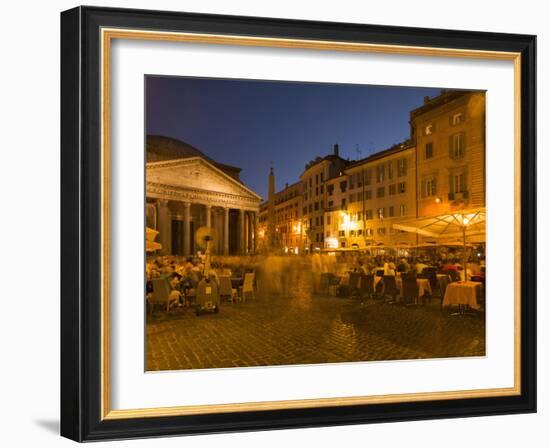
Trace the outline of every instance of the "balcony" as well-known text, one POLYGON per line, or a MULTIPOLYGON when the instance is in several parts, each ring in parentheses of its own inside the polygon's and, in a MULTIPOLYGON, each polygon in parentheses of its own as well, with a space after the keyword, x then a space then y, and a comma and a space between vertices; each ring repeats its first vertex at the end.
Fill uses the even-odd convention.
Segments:
POLYGON ((464 192, 449 193, 448 196, 448 200, 450 201, 463 200, 468 199, 469 196, 468 191, 462 191, 464 192))

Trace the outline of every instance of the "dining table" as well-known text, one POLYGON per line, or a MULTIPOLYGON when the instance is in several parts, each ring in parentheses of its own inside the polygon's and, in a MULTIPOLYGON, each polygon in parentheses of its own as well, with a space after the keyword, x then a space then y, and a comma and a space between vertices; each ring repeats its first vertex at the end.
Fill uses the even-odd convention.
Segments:
POLYGON ((466 305, 476 310, 480 308, 477 299, 478 295, 478 291, 482 284, 481 282, 465 281, 459 281, 457 282, 449 283, 447 286, 442 304, 443 307, 453 305, 466 305))

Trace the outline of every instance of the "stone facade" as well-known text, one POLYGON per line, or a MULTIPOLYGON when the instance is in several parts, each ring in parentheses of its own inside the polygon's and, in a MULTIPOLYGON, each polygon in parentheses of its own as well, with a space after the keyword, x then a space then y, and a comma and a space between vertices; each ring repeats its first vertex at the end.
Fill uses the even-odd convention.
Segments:
POLYGON ((146 162, 146 225, 159 231, 158 241, 162 244, 161 254, 189 256, 204 248, 204 243, 196 238, 196 231, 203 227, 209 228, 213 236, 212 250, 219 254, 250 254, 256 252, 258 243, 258 220, 261 198, 241 182, 238 177, 239 169, 216 163, 195 149, 190 152, 182 144, 182 153, 169 154, 175 158, 152 156, 148 151, 148 160, 155 160, 146 162))

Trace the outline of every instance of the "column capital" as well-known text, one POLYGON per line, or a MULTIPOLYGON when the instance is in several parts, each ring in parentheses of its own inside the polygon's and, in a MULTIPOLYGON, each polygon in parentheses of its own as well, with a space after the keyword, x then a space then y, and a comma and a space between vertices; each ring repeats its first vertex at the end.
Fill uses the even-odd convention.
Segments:
POLYGON ((157 199, 156 202, 159 206, 167 207, 168 205, 169 200, 165 199, 157 199))
POLYGON ((191 204, 190 202, 183 202, 184 207, 186 208, 190 208, 191 204))

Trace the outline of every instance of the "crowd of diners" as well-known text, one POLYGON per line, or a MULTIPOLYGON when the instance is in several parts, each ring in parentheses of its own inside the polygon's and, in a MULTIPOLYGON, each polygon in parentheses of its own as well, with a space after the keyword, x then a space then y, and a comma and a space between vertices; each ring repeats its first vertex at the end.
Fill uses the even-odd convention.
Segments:
POLYGON ((193 304, 194 291, 202 279, 219 283, 219 276, 230 276, 232 287, 238 291, 242 287, 245 274, 254 272, 255 278, 254 283, 258 286, 261 281, 263 290, 269 294, 278 291, 286 295, 292 295, 292 288, 299 282, 311 282, 311 291, 315 293, 321 274, 329 274, 342 280, 352 273, 373 275, 379 278, 386 276, 400 276, 404 274, 415 276, 422 276, 427 273, 448 275, 450 282, 463 280, 465 267, 467 280, 485 282, 485 260, 483 256, 469 258, 466 267, 462 266, 461 253, 436 253, 410 257, 386 255, 373 255, 367 252, 351 251, 350 252, 320 253, 309 255, 298 255, 212 256, 207 260, 206 256, 200 253, 193 257, 169 256, 148 256, 146 262, 146 297, 151 298, 153 293, 153 279, 164 278, 169 285, 171 294, 183 306, 189 306, 193 304))
POLYGON ((254 272, 254 261, 252 257, 223 257, 223 262, 214 258, 207 262, 205 254, 199 253, 193 257, 170 256, 149 256, 146 261, 146 296, 153 293, 153 279, 165 279, 170 287, 171 294, 178 297, 180 304, 186 306, 192 305, 194 293, 200 281, 204 278, 217 283, 220 276, 230 276, 233 286, 237 289, 241 286, 246 273, 254 272))
MULTIPOLYGON (((447 257, 443 258, 435 256, 405 257, 383 256, 379 255, 375 256, 361 254, 343 253, 336 256, 335 264, 336 268, 335 273, 342 273, 343 271, 364 273, 365 274, 374 274, 378 276, 385 275, 395 275, 399 273, 416 274, 422 274, 425 269, 433 272, 450 274, 453 279, 459 277, 463 278, 464 265, 461 258, 457 257, 447 257)), ((467 280, 474 278, 485 278, 485 261, 484 257, 474 258, 469 256, 466 268, 467 280)))

